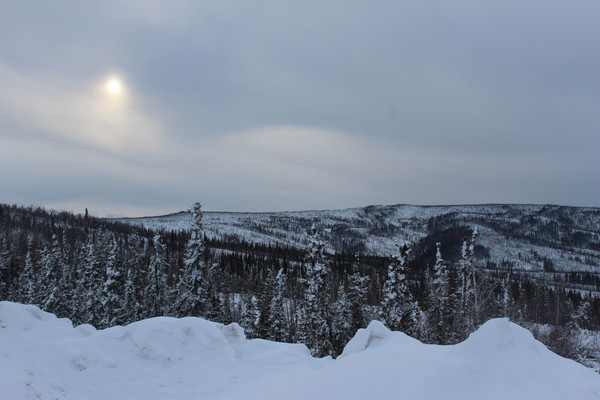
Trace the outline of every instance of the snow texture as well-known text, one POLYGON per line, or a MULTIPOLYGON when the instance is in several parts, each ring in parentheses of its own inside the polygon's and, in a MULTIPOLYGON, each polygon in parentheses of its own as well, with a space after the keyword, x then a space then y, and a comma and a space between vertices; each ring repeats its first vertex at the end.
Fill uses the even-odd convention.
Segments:
POLYGON ((88 325, 73 327, 70 321, 44 312, 35 306, 0 302, 0 398, 5 399, 214 399, 440 399, 600 399, 600 375, 572 361, 557 356, 535 340, 528 331, 504 319, 490 320, 461 344, 450 346, 426 345, 402 333, 390 331, 377 321, 358 331, 338 359, 314 359, 304 345, 276 343, 258 339, 247 340, 238 324, 223 325, 196 318, 153 318, 121 327, 98 330, 88 325))

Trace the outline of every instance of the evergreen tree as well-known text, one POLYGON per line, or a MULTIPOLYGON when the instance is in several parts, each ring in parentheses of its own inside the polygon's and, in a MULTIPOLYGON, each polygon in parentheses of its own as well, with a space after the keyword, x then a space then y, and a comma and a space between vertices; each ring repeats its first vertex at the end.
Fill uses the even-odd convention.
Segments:
POLYGON ((364 304, 366 304, 366 294, 369 281, 369 277, 361 276, 358 266, 358 257, 355 257, 354 268, 353 273, 348 276, 348 280, 345 286, 348 305, 350 312, 349 330, 351 335, 354 335, 358 329, 366 327, 366 320, 364 310, 364 304))
POLYGON ((121 312, 120 319, 127 322, 133 322, 139 320, 141 317, 141 310, 142 308, 137 296, 138 288, 136 284, 137 278, 137 274, 134 268, 127 269, 127 274, 124 285, 122 302, 123 306, 121 312))
POLYGON ((328 355, 333 355, 333 349, 331 325, 331 312, 330 308, 331 300, 327 283, 328 271, 328 267, 324 260, 324 244, 319 237, 317 229, 313 223, 311 230, 309 252, 306 264, 306 277, 304 281, 306 286, 302 332, 302 338, 304 342, 315 356, 322 357, 328 355))
POLYGON ((141 296, 143 285, 143 264, 144 242, 140 235, 138 230, 134 229, 128 237, 125 259, 126 277, 125 275, 124 291, 121 310, 120 320, 128 322, 136 321, 142 318, 142 314, 143 308, 141 304, 141 296))
POLYGON ((223 292, 222 312, 221 316, 221 320, 224 324, 228 324, 232 323, 235 319, 234 318, 234 311, 232 308, 232 302, 231 300, 232 294, 228 292, 224 293, 223 292))
POLYGON ((21 261, 19 240, 12 238, 12 240, 8 240, 9 235, 7 231, 6 247, 2 251, 2 243, 0 240, 0 299, 14 299, 19 295, 15 283, 18 283, 18 272, 21 268, 21 261))
POLYGON ((513 322, 520 322, 520 311, 515 309, 515 301, 511 293, 511 279, 512 271, 508 270, 504 277, 501 281, 500 288, 499 309, 502 316, 510 318, 513 322))
POLYGON ((259 316, 254 296, 250 293, 246 293, 241 296, 241 300, 239 304, 240 310, 239 312, 240 316, 240 326, 242 326, 247 337, 249 338, 253 338, 257 337, 257 320, 259 316))
POLYGON ((285 300, 284 293, 285 293, 286 279, 283 269, 280 269, 277 274, 274 280, 274 294, 271 301, 270 308, 268 337, 275 341, 282 342, 289 340, 289 331, 286 325, 285 300))
POLYGON ((108 255, 105 264, 105 271, 102 292, 100 295, 100 300, 102 307, 102 318, 98 326, 102 328, 113 326, 120 322, 118 318, 121 313, 120 309, 122 304, 121 302, 123 291, 123 284, 119 266, 118 253, 118 248, 115 236, 110 234, 110 239, 107 239, 108 243, 108 255))
POLYGON ((0 237, 0 301, 8 299, 8 267, 9 253, 5 247, 5 241, 0 237))
POLYGON ((348 291, 347 287, 348 283, 344 285, 339 285, 338 287, 337 300, 333 303, 332 324, 332 329, 333 345, 334 351, 333 355, 336 356, 341 353, 345 345, 351 338, 355 332, 351 332, 352 314, 352 306, 347 295, 348 291))
POLYGON ((20 285, 21 293, 19 301, 26 304, 37 304, 38 293, 39 289, 38 275, 36 274, 34 261, 32 255, 32 243, 30 239, 25 260, 25 266, 23 272, 20 277, 20 285))
POLYGON ((573 319, 575 326, 578 330, 585 329, 591 329, 593 317, 591 305, 588 299, 587 299, 580 302, 580 304, 577 308, 574 315, 573 314, 573 319))
POLYGON ((224 306, 221 301, 220 282, 222 275, 221 271, 218 268, 218 264, 210 264, 212 265, 205 270, 205 278, 203 281, 204 291, 206 294, 206 298, 204 302, 205 308, 204 317, 209 320, 217 322, 223 322, 227 312, 224 311, 224 306))
POLYGON ((271 321, 271 306, 274 296, 274 280, 271 274, 269 272, 266 282, 260 285, 258 293, 257 315, 256 322, 256 336, 265 339, 273 339, 270 335, 271 331, 270 323, 271 321))
POLYGON ((430 284, 427 319, 429 325, 428 329, 430 338, 433 342, 440 344, 447 344, 449 340, 452 327, 452 304, 450 296, 450 284, 448 271, 444 261, 441 255, 441 245, 438 241, 436 244, 436 261, 434 267, 434 274, 430 284))
POLYGON ((152 317, 163 315, 167 302, 167 282, 166 269, 167 265, 166 256, 166 248, 159 233, 155 233, 153 240, 153 252, 151 257, 147 275, 148 279, 145 295, 147 303, 146 310, 147 316, 152 317))
POLYGON ((45 255, 43 262, 42 285, 42 308, 46 311, 51 312, 63 317, 67 315, 64 309, 64 293, 60 283, 63 282, 64 261, 61 247, 57 235, 53 233, 51 248, 45 255))
POLYGON ((479 280, 478 273, 473 269, 474 255, 474 245, 478 232, 477 228, 474 228, 470 242, 464 237, 461 252, 461 261, 459 275, 461 289, 459 294, 458 303, 460 319, 460 330, 464 336, 475 330, 480 321, 480 316, 482 307, 479 288, 479 280))
MULTIPOLYGON (((83 259, 83 264, 81 267, 81 273, 78 281, 76 293, 79 300, 80 308, 77 314, 79 317, 77 323, 88 323, 96 326, 102 317, 101 295, 100 291, 104 288, 104 282, 102 270, 104 267, 101 262, 101 258, 96 249, 96 243, 93 235, 89 235, 85 253, 83 259)), ((100 236, 102 232, 97 233, 100 236)))
POLYGON ((405 243, 403 246, 398 246, 399 253, 393 257, 392 261, 388 267, 388 275, 383 290, 383 296, 381 314, 382 322, 391 330, 404 332, 410 335, 416 334, 419 329, 419 323, 420 311, 409 290, 406 280, 406 264, 410 255, 411 251, 405 243))
POLYGON ((185 268, 178 290, 178 298, 175 311, 176 315, 180 317, 187 316, 202 316, 207 308, 207 288, 209 283, 206 263, 204 257, 204 239, 203 216, 200 203, 195 203, 191 210, 192 220, 191 236, 186 247, 184 264, 185 268))

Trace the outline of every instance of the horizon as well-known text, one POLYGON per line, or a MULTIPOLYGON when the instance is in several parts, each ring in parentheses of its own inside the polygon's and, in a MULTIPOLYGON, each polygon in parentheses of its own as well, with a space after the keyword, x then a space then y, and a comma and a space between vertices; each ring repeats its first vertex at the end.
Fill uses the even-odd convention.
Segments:
MULTIPOLYGON (((583 209, 600 209, 600 207, 592 206, 578 206, 561 204, 543 203, 496 203, 435 204, 410 204, 406 203, 384 204, 371 204, 353 207, 327 208, 290 210, 266 210, 258 211, 236 210, 229 210, 207 209, 202 205, 202 213, 245 214, 275 214, 313 212, 322 212, 344 210, 360 209, 372 207, 406 207, 427 208, 474 207, 499 206, 512 206, 559 207, 583 209)), ((192 205, 188 208, 164 213, 134 216, 130 216, 117 214, 107 214, 100 216, 86 208, 82 211, 66 209, 59 209, 42 205, 28 204, 30 205, 3 203, 7 205, 35 209, 40 208, 49 212, 67 212, 76 215, 84 216, 87 209, 89 216, 100 219, 132 219, 155 218, 170 216, 183 213, 189 213, 192 205)))

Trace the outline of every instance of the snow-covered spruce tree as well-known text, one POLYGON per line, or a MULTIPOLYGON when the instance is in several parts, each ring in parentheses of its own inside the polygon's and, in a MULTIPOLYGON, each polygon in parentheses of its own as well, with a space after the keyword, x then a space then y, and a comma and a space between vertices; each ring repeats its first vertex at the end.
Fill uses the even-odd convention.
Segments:
POLYGON ((449 340, 452 327, 452 304, 450 294, 450 284, 448 271, 444 261, 441 255, 441 245, 438 241, 436 244, 436 261, 434 266, 433 277, 431 280, 429 293, 427 317, 428 325, 429 339, 438 344, 447 344, 449 340))
POLYGON ((0 237, 0 301, 8 299, 8 288, 6 284, 8 280, 8 274, 6 268, 8 264, 7 262, 9 255, 5 248, 5 240, 0 237))
POLYGON ((240 326, 242 326, 247 337, 252 338, 257 337, 257 324, 259 315, 254 296, 250 293, 246 293, 241 295, 240 301, 238 305, 239 309, 240 321, 240 326))
POLYGON ((337 292, 337 300, 333 303, 332 318, 332 327, 333 347, 336 355, 340 353, 356 331, 351 331, 352 313, 352 308, 347 295, 347 290, 348 281, 344 284, 339 284, 337 292))
POLYGON ((388 275, 383 288, 383 295, 381 312, 380 316, 383 323, 392 330, 397 331, 401 331, 410 335, 415 335, 419 329, 420 310, 417 303, 413 299, 406 281, 406 265, 411 252, 407 244, 398 247, 399 253, 394 256, 388 267, 388 275))
POLYGON ((474 323, 474 328, 478 327, 481 322, 483 308, 484 304, 483 303, 481 287, 482 283, 480 278, 479 273, 474 264, 475 260, 474 250, 475 248, 475 244, 478 234, 478 229, 476 226, 472 233, 471 241, 469 247, 469 253, 468 255, 471 275, 470 277, 471 281, 472 305, 472 319, 474 323))
POLYGON ((460 288, 458 295, 459 323, 460 325, 459 330, 464 336, 473 331, 479 322, 481 307, 478 288, 478 275, 474 270, 473 266, 474 256, 474 243, 479 231, 475 227, 470 242, 464 237, 461 252, 461 258, 459 274, 460 288))
POLYGON ((163 315, 168 301, 167 296, 168 291, 167 286, 167 279, 166 270, 167 266, 166 253, 166 247, 159 233, 155 233, 153 240, 153 250, 148 269, 147 278, 147 283, 145 293, 146 305, 145 309, 147 317, 154 317, 163 315))
POLYGON ((461 259, 458 274, 458 292, 456 297, 458 314, 458 328, 462 335, 468 333, 467 327, 469 289, 470 287, 469 282, 470 270, 470 266, 468 262, 468 245, 467 238, 464 236, 461 251, 461 259))
POLYGON ((134 229, 128 237, 127 242, 127 246, 125 256, 125 268, 126 266, 124 289, 120 319, 128 323, 136 321, 142 318, 141 292, 143 287, 143 277, 142 258, 145 251, 144 242, 140 235, 138 230, 134 229))
POLYGON ((286 278, 283 269, 280 269, 277 274, 274 280, 274 292, 270 307, 269 324, 269 328, 268 337, 275 341, 282 342, 289 340, 289 331, 286 324, 285 299, 284 295, 286 284, 286 278))
POLYGON ((102 292, 100 296, 102 307, 102 317, 98 327, 103 328, 113 326, 118 324, 121 313, 123 289, 123 284, 120 269, 120 261, 118 257, 118 246, 114 234, 108 235, 108 233, 104 239, 107 250, 107 256, 105 264, 105 271, 102 292))
POLYGON ((515 300, 511 292, 512 282, 512 271, 509 269, 506 273, 504 278, 500 281, 500 287, 498 303, 498 307, 500 314, 504 317, 508 317, 513 321, 518 323, 521 322, 522 318, 520 311, 515 304, 515 300))
POLYGON ((257 338, 272 339, 270 336, 270 328, 271 306, 274 295, 275 283, 272 275, 269 271, 265 282, 259 285, 257 304, 256 333, 257 338))
POLYGON ((217 322, 224 322, 224 319, 227 313, 224 309, 221 298, 220 288, 222 280, 222 271, 218 269, 218 264, 213 262, 205 271, 205 278, 203 282, 205 289, 206 296, 205 305, 204 317, 209 320, 217 322))
POLYGON ((67 250, 68 243, 65 239, 65 243, 63 247, 63 257, 65 261, 63 264, 63 271, 60 285, 63 291, 64 302, 64 309, 68 318, 74 320, 80 307, 79 306, 79 300, 76 295, 76 290, 79 274, 78 268, 79 268, 84 248, 77 239, 67 250))
MULTIPOLYGON (((81 271, 76 289, 76 295, 79 300, 79 309, 77 313, 77 324, 86 323, 97 325, 101 318, 102 313, 101 300, 101 291, 104 287, 103 270, 104 266, 100 252, 97 248, 94 236, 90 233, 88 240, 82 262, 81 271)), ((101 237, 104 233, 100 230, 97 235, 101 237)))
POLYGON ((333 328, 334 344, 334 348, 340 353, 343 348, 358 330, 365 327, 366 324, 363 306, 366 302, 366 293, 369 278, 361 276, 359 272, 359 259, 356 255, 353 265, 353 273, 348 275, 345 282, 338 287, 337 299, 334 304, 333 328))
POLYGON ((12 275, 13 266, 15 263, 16 254, 14 251, 14 240, 9 243, 9 234, 7 230, 6 235, 6 239, 0 238, 0 301, 10 299, 10 291, 12 279, 11 275, 12 275))
POLYGON ((331 325, 331 309, 330 311, 331 297, 327 283, 328 273, 328 266, 324 260, 324 244, 319 237, 317 229, 313 223, 311 230, 309 250, 306 262, 305 294, 304 309, 301 330, 301 338, 314 356, 321 357, 329 355, 333 355, 333 349, 331 325))
POLYGON ((208 272, 206 262, 204 258, 204 239, 203 216, 201 209, 201 204, 197 202, 193 206, 191 210, 192 220, 191 236, 186 246, 184 264, 184 271, 179 284, 178 291, 178 298, 175 304, 174 314, 179 317, 190 316, 203 316, 207 308, 207 302, 208 272))
POLYGON ((575 325, 576 329, 580 330, 583 329, 590 329, 592 324, 593 316, 592 307, 588 297, 581 301, 574 314, 572 319, 575 325))
POLYGON ((8 241, 8 231, 7 234, 6 247, 2 251, 2 244, 0 240, 0 300, 15 300, 18 296, 18 274, 22 267, 21 245, 21 241, 16 238, 8 241))
POLYGON ((80 312, 84 307, 82 300, 78 297, 79 293, 78 285, 81 279, 83 272, 83 264, 87 250, 85 242, 83 242, 78 238, 76 238, 71 247, 69 260, 67 265, 65 274, 67 278, 66 283, 67 287, 66 291, 69 304, 69 311, 68 318, 72 320, 76 324, 80 321, 79 316, 80 312))
POLYGON ((348 276, 348 280, 345 286, 347 299, 351 317, 349 329, 352 336, 357 330, 366 326, 366 322, 364 312, 364 306, 366 303, 366 296, 369 278, 360 274, 359 267, 359 259, 356 255, 353 267, 353 273, 348 276))
POLYGON ((46 254, 43 260, 42 285, 42 296, 41 305, 44 310, 62 316, 66 316, 68 311, 64 309, 65 303, 64 292, 61 283, 63 281, 64 261, 63 255, 60 243, 56 234, 53 234, 51 248, 46 254))
POLYGON ((19 285, 21 290, 19 301, 24 304, 37 304, 37 300, 39 287, 38 275, 36 273, 32 253, 32 241, 29 239, 28 250, 25 259, 25 266, 23 272, 20 277, 20 281, 19 285))

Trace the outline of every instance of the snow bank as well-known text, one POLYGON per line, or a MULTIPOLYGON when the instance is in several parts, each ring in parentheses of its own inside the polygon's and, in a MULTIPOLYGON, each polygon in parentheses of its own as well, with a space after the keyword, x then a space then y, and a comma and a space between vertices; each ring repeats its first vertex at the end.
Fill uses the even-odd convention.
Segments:
POLYGON ((600 399, 600 375, 574 362, 555 355, 534 339, 528 331, 503 319, 489 321, 463 343, 452 346, 426 345, 399 332, 392 332, 376 321, 358 332, 337 360, 311 358, 305 346, 246 339, 241 328, 235 324, 226 326, 195 318, 154 318, 125 326, 98 331, 88 325, 73 328, 70 322, 41 311, 37 307, 0 302, 0 391, 2 399, 99 399, 116 398, 139 399, 367 399, 534 399, 600 399))
POLYGON ((242 329, 237 324, 225 325, 214 323, 198 318, 185 318, 179 319, 163 317, 149 319, 121 327, 98 330, 87 324, 73 328, 71 321, 60 319, 33 306, 0 301, 0 399, 99 399, 122 398, 127 399, 208 398, 242 381, 288 365, 313 361, 306 346, 246 339, 242 329))

